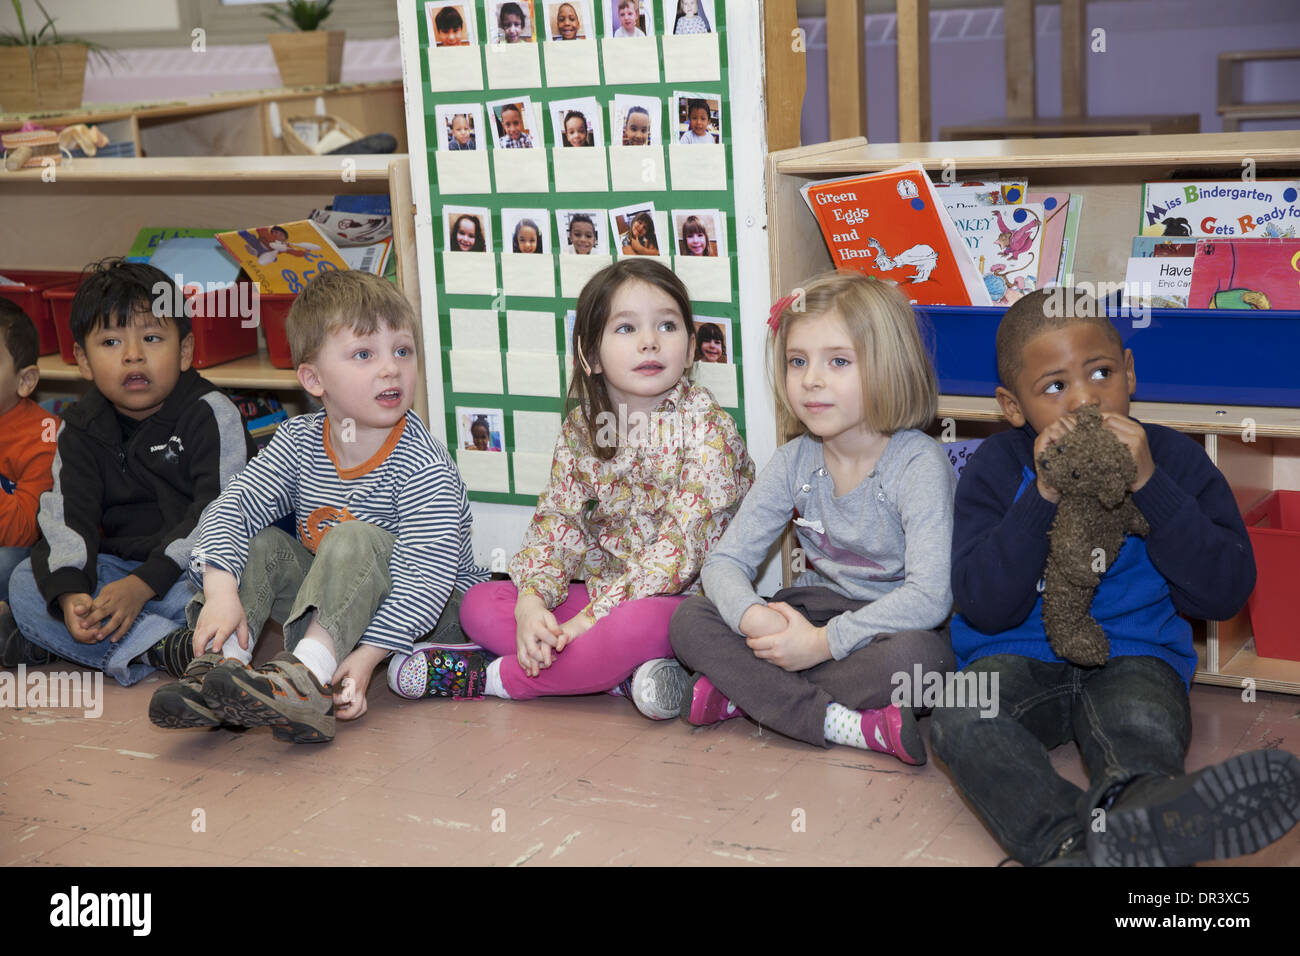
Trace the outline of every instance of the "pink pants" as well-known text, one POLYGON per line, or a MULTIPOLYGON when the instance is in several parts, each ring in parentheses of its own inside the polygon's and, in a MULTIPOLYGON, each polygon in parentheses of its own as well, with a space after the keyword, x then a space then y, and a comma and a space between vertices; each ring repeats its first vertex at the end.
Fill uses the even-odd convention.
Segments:
MULTIPOLYGON (((460 610, 461 627, 469 638, 502 658, 500 674, 505 690, 512 699, 529 699, 541 696, 587 694, 608 691, 630 676, 637 666, 651 659, 673 657, 668 635, 670 618, 685 596, 656 596, 623 602, 555 656, 551 665, 534 678, 528 677, 518 663, 514 609, 519 592, 511 581, 494 581, 473 585, 464 597, 460 610)), ((567 599, 552 611, 560 624, 578 615, 590 602, 585 585, 574 583, 569 586, 567 599)))

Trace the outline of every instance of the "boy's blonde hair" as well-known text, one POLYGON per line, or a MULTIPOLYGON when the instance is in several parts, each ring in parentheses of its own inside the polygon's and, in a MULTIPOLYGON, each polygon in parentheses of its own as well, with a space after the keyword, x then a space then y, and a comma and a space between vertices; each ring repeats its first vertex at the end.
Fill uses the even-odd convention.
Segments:
POLYGON ((809 317, 833 312, 843 320, 853 343, 861 371, 864 418, 869 428, 884 435, 910 428, 927 428, 937 413, 937 385, 931 362, 918 332, 916 316, 907 300, 892 286, 858 272, 845 270, 818 274, 793 291, 793 300, 785 303, 768 353, 768 370, 776 401, 779 428, 788 440, 807 431, 789 401, 786 390, 786 345, 791 328, 809 317))
POLYGON ((286 322, 286 331, 295 367, 313 361, 328 337, 341 328, 348 327, 360 335, 371 334, 382 326, 401 331, 408 331, 419 340, 414 312, 403 294, 388 280, 364 271, 325 271, 309 282, 291 305, 286 322))

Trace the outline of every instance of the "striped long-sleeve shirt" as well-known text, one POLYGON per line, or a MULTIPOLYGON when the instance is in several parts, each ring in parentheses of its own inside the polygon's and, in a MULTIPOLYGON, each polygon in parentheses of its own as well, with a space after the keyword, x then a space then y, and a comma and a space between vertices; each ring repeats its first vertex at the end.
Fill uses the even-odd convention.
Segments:
POLYGON ((361 520, 385 529, 397 539, 388 565, 393 586, 359 641, 390 650, 406 651, 435 624, 454 586, 463 590, 487 578, 487 570, 474 565, 471 546, 471 518, 465 486, 444 445, 430 434, 418 416, 410 411, 393 429, 385 443, 367 462, 352 468, 341 467, 331 445, 325 411, 296 417, 282 424, 269 444, 203 514, 190 574, 200 588, 204 564, 241 577, 252 536, 288 513, 295 513, 299 540, 314 554, 326 532, 342 521, 361 520))

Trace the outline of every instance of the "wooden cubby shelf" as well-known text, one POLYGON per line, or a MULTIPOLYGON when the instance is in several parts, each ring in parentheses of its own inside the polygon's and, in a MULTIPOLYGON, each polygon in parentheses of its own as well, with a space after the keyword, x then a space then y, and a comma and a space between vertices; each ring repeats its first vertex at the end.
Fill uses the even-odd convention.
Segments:
MULTIPOLYGON (((0 269, 80 270, 100 258, 124 255, 143 227, 233 228, 307 218, 313 208, 322 208, 338 194, 389 193, 394 215, 394 255, 397 260, 399 285, 419 316, 419 302, 409 170, 405 155, 359 155, 351 156, 286 156, 72 159, 54 168, 53 181, 44 181, 40 168, 0 173, 0 205, 12 227, 0 232, 0 269)), ((300 388, 294 371, 271 366, 262 340, 260 353, 200 370, 206 379, 223 388, 251 388, 295 392, 300 388)), ((41 377, 55 391, 64 383, 82 381, 77 370, 56 354, 40 358, 41 377)), ((427 400, 422 384, 414 408, 427 418, 427 400)))
MULTIPOLYGON (((830 255, 799 190, 805 183, 873 172, 919 161, 935 176, 952 167, 961 180, 982 174, 1025 175, 1034 190, 1078 193, 1084 195, 1074 272, 1075 281, 1114 282, 1124 278, 1131 240, 1139 225, 1142 183, 1193 170, 1202 178, 1240 178, 1245 160, 1253 160, 1258 178, 1269 177, 1269 169, 1300 166, 1300 137, 1289 131, 1274 132, 971 141, 870 145, 860 138, 771 153, 768 160, 768 198, 772 301, 808 277, 832 267, 830 255)), ((1276 487, 1300 489, 1300 408, 1133 402, 1130 412, 1141 420, 1195 435, 1226 478, 1242 513, 1276 487), (1254 424, 1248 436, 1242 433, 1246 419, 1254 424)), ((1205 622, 1195 644, 1200 658, 1196 681, 1235 687, 1250 678, 1259 689, 1300 694, 1300 662, 1257 656, 1246 611, 1228 622, 1205 622)), ((992 397, 940 395, 938 417, 953 419, 966 438, 1008 427, 992 397)))

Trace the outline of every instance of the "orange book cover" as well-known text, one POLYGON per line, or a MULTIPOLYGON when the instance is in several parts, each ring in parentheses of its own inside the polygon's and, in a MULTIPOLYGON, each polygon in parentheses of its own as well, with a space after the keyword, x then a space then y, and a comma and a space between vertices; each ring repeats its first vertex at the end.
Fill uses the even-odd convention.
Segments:
POLYGON ((808 184, 801 190, 820 227, 836 268, 851 268, 895 285, 916 305, 991 306, 990 296, 961 238, 922 165, 918 163, 879 173, 808 184))
POLYGON ((349 269, 338 250, 312 221, 304 220, 219 233, 215 236, 235 258, 263 293, 299 293, 310 279, 323 271, 349 269))

